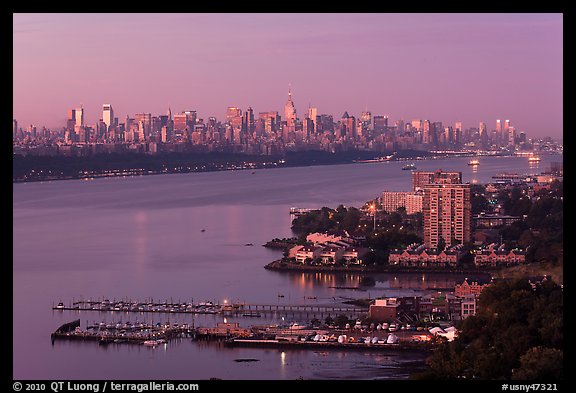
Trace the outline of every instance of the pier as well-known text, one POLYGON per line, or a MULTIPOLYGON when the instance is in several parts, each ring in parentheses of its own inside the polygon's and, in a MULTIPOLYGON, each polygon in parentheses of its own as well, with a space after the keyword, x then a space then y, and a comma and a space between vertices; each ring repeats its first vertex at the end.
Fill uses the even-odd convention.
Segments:
POLYGON ((344 315, 353 318, 357 318, 369 311, 367 307, 347 306, 336 304, 330 305, 308 304, 255 304, 251 303, 215 304, 211 302, 194 303, 190 302, 165 302, 122 300, 118 301, 102 300, 85 300, 73 301, 67 306, 61 302, 51 308, 54 310, 91 311, 107 312, 142 313, 177 313, 200 314, 218 314, 253 317, 272 314, 279 314, 296 317, 323 318, 327 316, 344 315))
POLYGON ((247 314, 284 314, 289 316, 300 317, 305 316, 311 318, 323 318, 326 316, 331 316, 344 315, 353 318, 357 318, 367 313, 369 309, 364 307, 354 307, 338 305, 290 305, 278 304, 274 305, 270 304, 239 304, 238 312, 241 312, 247 314))

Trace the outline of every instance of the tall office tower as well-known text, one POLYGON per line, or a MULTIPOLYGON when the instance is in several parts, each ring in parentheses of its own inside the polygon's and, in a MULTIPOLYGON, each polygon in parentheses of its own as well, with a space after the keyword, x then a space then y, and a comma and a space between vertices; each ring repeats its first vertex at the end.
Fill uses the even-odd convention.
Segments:
POLYGON ((78 108, 77 107, 74 111, 75 117, 75 126, 83 127, 84 125, 84 111, 82 107, 78 108))
POLYGON ((444 128, 444 133, 445 143, 448 144, 453 144, 454 142, 454 132, 452 127, 450 126, 448 126, 444 128))
POLYGON ((519 137, 519 142, 522 143, 526 142, 526 134, 524 132, 520 132, 519 137))
POLYGON ((424 243, 427 248, 436 248, 442 238, 447 247, 460 243, 469 242, 471 239, 471 193, 469 184, 429 184, 424 187, 423 209, 424 225, 424 243))
POLYGON ((114 123, 114 112, 112 106, 109 104, 104 104, 103 107, 102 121, 106 124, 106 130, 108 130, 114 123))
POLYGON ((510 120, 505 120, 504 125, 504 131, 506 131, 510 128, 511 124, 510 125, 510 120))
POLYGON ((168 121, 171 121, 172 119, 172 114, 171 109, 169 106, 167 111, 168 121))
POLYGON ((441 122, 434 122, 432 123, 431 132, 431 143, 434 147, 439 145, 439 140, 440 136, 444 131, 443 123, 441 122))
POLYGON ((186 114, 182 113, 180 114, 175 114, 173 118, 173 127, 174 131, 185 131, 188 125, 188 117, 186 114))
POLYGON ((388 127, 388 117, 386 116, 377 115, 373 117, 373 127, 374 131, 381 132, 386 132, 388 127))
POLYGON ((259 118, 264 124, 264 129, 265 133, 269 135, 279 130, 280 122, 280 117, 277 111, 272 111, 268 112, 259 112, 259 118))
POLYGON ((394 123, 394 127, 396 130, 396 135, 400 135, 404 133, 404 120, 396 120, 394 123))
POLYGON ((292 97, 290 88, 289 87, 288 99, 285 105, 284 111, 285 119, 286 122, 289 127, 294 127, 296 122, 296 111, 292 97))
POLYGON ((412 177, 413 191, 420 189, 429 184, 458 184, 462 183, 462 172, 445 172, 441 170, 431 172, 419 171, 412 171, 412 177))
POLYGON ((464 131, 462 127, 462 123, 461 121, 457 121, 456 123, 455 121, 454 132, 454 143, 459 144, 461 143, 464 131))
POLYGON ((486 125, 484 122, 480 122, 479 125, 479 132, 480 144, 482 149, 486 149, 488 148, 489 138, 486 125))
POLYGON ((316 132, 316 128, 318 113, 318 111, 316 107, 309 107, 308 110, 308 118, 313 122, 312 127, 310 131, 312 133, 316 132))
POLYGON ((305 139, 305 140, 309 141, 311 137, 314 133, 314 124, 313 120, 308 117, 307 117, 303 120, 302 124, 303 128, 303 135, 305 139))
POLYGON ((141 132, 141 137, 145 138, 146 140, 151 135, 152 129, 152 117, 150 113, 141 113, 139 114, 135 114, 135 122, 139 125, 139 129, 141 132))
POLYGON ((364 127, 362 128, 367 129, 372 129, 372 115, 370 111, 363 111, 361 114, 360 118, 360 122, 362 123, 364 127))
POLYGON ((431 124, 429 120, 424 120, 422 127, 423 131, 422 138, 422 143, 424 144, 428 144, 432 143, 431 132, 431 124))
POLYGON ((495 143, 500 146, 502 145, 503 137, 503 125, 500 119, 497 119, 496 122, 495 139, 494 137, 492 143, 495 143))
POLYGON ((511 126, 509 126, 507 130, 508 136, 507 134, 508 140, 508 145, 511 146, 515 146, 516 142, 516 131, 515 127, 511 126))
POLYGON ((67 112, 66 130, 71 131, 73 131, 76 124, 76 118, 75 109, 69 109, 67 112))
POLYGON ((422 125, 422 120, 418 119, 413 119, 411 123, 413 129, 417 130, 415 131, 422 130, 423 126, 422 125))
POLYGON ((17 135, 18 131, 18 124, 16 119, 13 119, 13 139, 15 139, 17 135))
POLYGON ((349 116, 349 115, 346 110, 342 116, 340 124, 340 135, 349 139, 354 139, 356 135, 355 119, 353 116, 349 116))
POLYGON ((255 126, 254 121, 254 117, 253 110, 250 106, 245 112, 244 114, 244 118, 243 125, 242 127, 244 131, 250 134, 254 131, 255 126))
POLYGON ((226 121, 230 123, 231 119, 237 117, 242 116, 242 111, 240 108, 236 107, 227 107, 226 114, 226 121))

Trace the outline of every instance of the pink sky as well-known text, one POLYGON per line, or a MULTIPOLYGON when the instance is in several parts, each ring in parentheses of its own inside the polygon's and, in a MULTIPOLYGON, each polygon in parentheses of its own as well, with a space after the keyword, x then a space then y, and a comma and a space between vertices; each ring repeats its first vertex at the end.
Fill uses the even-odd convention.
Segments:
POLYGON ((345 110, 356 117, 367 108, 374 115, 387 115, 393 120, 427 119, 452 124, 461 120, 464 127, 477 127, 482 120, 492 129, 497 119, 511 119, 511 124, 531 137, 551 136, 561 140, 563 128, 563 14, 525 14, 13 14, 13 115, 23 129, 30 124, 58 129, 64 125, 67 109, 83 105, 87 123, 92 124, 101 117, 102 104, 110 102, 120 120, 138 113, 164 114, 170 105, 173 113, 195 109, 204 120, 213 115, 222 121, 227 106, 252 107, 255 112, 277 110, 282 113, 290 83, 298 115, 304 114, 309 104, 338 120, 345 110))

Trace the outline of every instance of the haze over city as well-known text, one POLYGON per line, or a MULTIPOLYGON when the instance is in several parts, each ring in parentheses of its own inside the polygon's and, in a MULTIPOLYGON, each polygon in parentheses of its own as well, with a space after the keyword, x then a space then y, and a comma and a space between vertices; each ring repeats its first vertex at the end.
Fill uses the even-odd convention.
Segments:
POLYGON ((13 14, 13 115, 24 128, 28 124, 57 128, 65 127, 67 110, 81 105, 85 108, 86 122, 93 125, 102 115, 102 104, 111 103, 120 118, 142 112, 164 114, 169 106, 174 113, 193 109, 201 117, 224 118, 227 106, 252 107, 255 112, 283 109, 290 85, 298 116, 302 118, 310 104, 338 119, 345 111, 356 116, 366 109, 394 120, 428 119, 452 124, 461 120, 464 127, 477 127, 481 120, 494 129, 496 119, 511 119, 515 127, 529 136, 562 138, 563 123, 562 14, 13 14))

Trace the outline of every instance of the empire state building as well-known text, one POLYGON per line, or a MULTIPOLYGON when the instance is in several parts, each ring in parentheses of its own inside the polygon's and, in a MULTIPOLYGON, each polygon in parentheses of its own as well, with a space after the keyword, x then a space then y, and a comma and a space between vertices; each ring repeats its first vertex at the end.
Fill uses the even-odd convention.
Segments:
POLYGON ((293 103, 291 94, 291 90, 289 88, 288 99, 288 100, 285 106, 284 112, 286 121, 287 122, 287 126, 292 127, 290 126, 295 126, 296 120, 296 110, 293 103))

